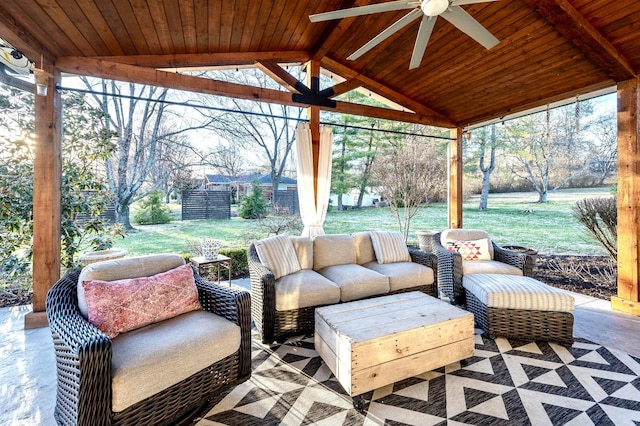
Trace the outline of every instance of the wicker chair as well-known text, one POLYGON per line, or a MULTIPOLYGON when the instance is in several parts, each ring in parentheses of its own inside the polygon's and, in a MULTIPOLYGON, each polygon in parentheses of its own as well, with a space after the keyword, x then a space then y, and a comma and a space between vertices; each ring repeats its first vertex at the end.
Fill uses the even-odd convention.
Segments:
MULTIPOLYGON (((439 291, 443 293, 453 303, 459 305, 465 305, 466 301, 465 291, 462 284, 463 274, 463 261, 461 256, 458 252, 451 251, 443 245, 441 239, 442 233, 437 233, 433 235, 432 245, 433 250, 438 259, 437 279, 439 291)), ((500 247, 490 239, 493 251, 493 260, 517 268, 525 276, 532 277, 536 257, 528 253, 518 252, 500 247)), ((448 235, 455 235, 456 231, 460 231, 465 237, 472 236, 471 238, 489 238, 488 234, 484 231, 472 230, 453 230, 448 230, 448 235)))
POLYGON ((111 370, 112 348, 111 340, 82 316, 78 308, 77 285, 80 271, 74 270, 69 272, 52 287, 47 295, 46 310, 54 344, 58 378, 55 417, 59 424, 78 425, 138 425, 175 424, 192 419, 213 396, 248 379, 251 373, 250 308, 250 294, 244 290, 222 286, 204 280, 194 271, 200 304, 204 310, 212 312, 240 326, 240 347, 238 351, 166 389, 119 412, 112 412, 111 370))
MULTIPOLYGON (((284 311, 276 311, 275 288, 276 281, 272 272, 261 263, 257 254, 254 244, 251 244, 247 252, 247 258, 251 281, 251 311, 254 324, 262 336, 262 342, 268 344, 278 341, 283 341, 289 336, 314 331, 315 309, 320 306, 308 307, 284 311)), ((409 252, 413 262, 432 268, 437 275, 437 258, 431 253, 426 253, 410 247, 409 252)), ((419 291, 437 298, 437 280, 431 285, 419 286, 388 293, 392 294, 413 291, 419 291)))

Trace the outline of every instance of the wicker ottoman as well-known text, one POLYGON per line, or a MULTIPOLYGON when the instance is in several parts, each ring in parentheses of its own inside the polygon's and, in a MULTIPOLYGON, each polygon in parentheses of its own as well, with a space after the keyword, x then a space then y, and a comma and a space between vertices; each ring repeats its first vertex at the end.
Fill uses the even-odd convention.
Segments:
POLYGON ((492 338, 500 336, 533 341, 553 341, 569 346, 573 344, 573 318, 574 300, 572 296, 564 291, 547 285, 530 277, 498 274, 472 274, 463 276, 463 286, 465 290, 467 310, 473 313, 477 324, 492 338))

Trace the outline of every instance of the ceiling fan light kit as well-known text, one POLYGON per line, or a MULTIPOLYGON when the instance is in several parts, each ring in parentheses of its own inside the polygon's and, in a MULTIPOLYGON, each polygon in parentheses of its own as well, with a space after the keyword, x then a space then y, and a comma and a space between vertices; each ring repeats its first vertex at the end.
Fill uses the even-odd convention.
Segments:
POLYGON ((347 60, 356 60, 368 52, 395 33, 419 18, 422 17, 409 66, 409 69, 414 69, 420 66, 437 17, 440 16, 487 49, 490 49, 499 43, 499 40, 463 9, 461 5, 491 2, 499 0, 396 0, 386 2, 315 14, 309 16, 311 22, 316 22, 367 15, 377 13, 411 9, 411 11, 395 22, 349 56, 347 60))

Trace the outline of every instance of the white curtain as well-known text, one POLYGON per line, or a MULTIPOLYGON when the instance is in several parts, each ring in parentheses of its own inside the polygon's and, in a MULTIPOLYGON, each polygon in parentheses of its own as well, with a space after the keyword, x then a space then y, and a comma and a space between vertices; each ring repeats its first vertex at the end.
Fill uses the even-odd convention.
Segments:
POLYGON ((331 181, 331 158, 333 134, 331 127, 321 126, 320 131, 320 142, 317 189, 317 199, 314 195, 314 183, 313 154, 310 128, 308 124, 300 124, 296 130, 297 170, 298 193, 301 217, 304 225, 303 236, 313 237, 311 236, 324 234, 323 226, 329 202, 331 181))

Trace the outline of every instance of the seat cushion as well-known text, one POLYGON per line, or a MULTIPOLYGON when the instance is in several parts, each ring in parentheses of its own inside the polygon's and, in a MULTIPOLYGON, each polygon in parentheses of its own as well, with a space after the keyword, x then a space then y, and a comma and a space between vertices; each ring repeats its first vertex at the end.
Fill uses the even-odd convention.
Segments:
POLYGON ((275 284, 275 288, 276 310, 281 311, 338 303, 340 300, 340 289, 338 285, 313 270, 304 269, 294 273, 280 278, 275 284))
POLYGON ((419 286, 430 285, 434 283, 434 273, 432 268, 413 262, 400 262, 385 264, 380 264, 376 261, 362 265, 365 267, 373 270, 389 278, 389 287, 391 292, 395 291, 419 286))
POLYGON ((179 382, 237 351, 240 347, 241 335, 239 326, 215 314, 205 311, 194 311, 173 318, 122 334, 112 340, 112 411, 118 412, 179 382))
POLYGON ((494 274, 477 274, 475 275, 464 275, 463 280, 463 287, 477 297, 479 301, 489 307, 507 309, 571 312, 574 308, 574 300, 572 296, 563 290, 552 287, 530 277, 494 274))
POLYGON ((518 275, 522 276, 524 271, 514 266, 502 262, 491 260, 462 260, 463 271, 463 275, 474 274, 495 274, 518 275))
POLYGON ((283 276, 299 271, 301 268, 294 246, 289 236, 284 234, 257 241, 254 244, 256 251, 261 263, 271 271, 274 275, 276 280, 283 276))
POLYGON ((321 274, 338 285, 340 289, 341 299, 342 302, 361 299, 367 297, 381 294, 385 294, 389 292, 389 279, 385 276, 375 271, 356 264, 346 264, 326 267, 318 271, 321 274))
POLYGON ((85 298, 83 283, 88 280, 115 281, 117 280, 151 276, 177 267, 185 264, 184 258, 176 254, 152 254, 154 255, 138 256, 93 263, 82 269, 78 281, 77 291, 78 295, 78 307, 83 316, 87 318, 88 310, 85 298))
POLYGON ((324 235, 318 235, 313 238, 314 247, 313 248, 314 264, 313 269, 317 271, 326 267, 330 266, 356 263, 355 239, 350 235, 344 234, 326 234, 324 235))

